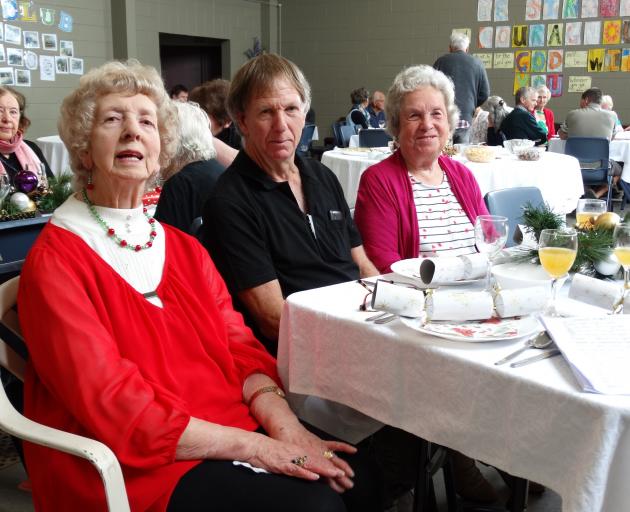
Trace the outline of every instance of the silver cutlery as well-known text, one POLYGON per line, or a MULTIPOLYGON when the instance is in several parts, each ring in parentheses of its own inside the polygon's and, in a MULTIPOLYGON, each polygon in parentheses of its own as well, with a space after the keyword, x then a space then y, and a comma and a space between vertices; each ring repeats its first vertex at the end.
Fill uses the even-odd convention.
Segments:
POLYGON ((398 317, 397 316, 396 314, 391 314, 390 316, 386 316, 381 318, 374 321, 375 324, 384 324, 394 320, 398 317))
POLYGON ((536 356, 530 357, 520 361, 511 364, 510 367, 515 368, 524 366, 541 360, 553 357, 561 353, 559 349, 555 348, 544 352, 536 356))
POLYGON ((547 335, 545 331, 542 331, 525 341, 524 346, 506 356, 493 364, 497 365, 501 365, 513 359, 520 354, 525 351, 531 348, 543 349, 551 345, 552 341, 547 335))
POLYGON ((376 321, 390 314, 387 312, 382 312, 377 314, 366 318, 365 319, 366 322, 375 321, 376 321))

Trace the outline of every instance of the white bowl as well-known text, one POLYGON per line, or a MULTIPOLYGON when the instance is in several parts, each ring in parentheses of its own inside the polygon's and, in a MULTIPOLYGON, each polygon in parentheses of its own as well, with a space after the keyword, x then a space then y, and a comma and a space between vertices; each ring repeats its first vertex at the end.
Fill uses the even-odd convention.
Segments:
POLYGON ((492 272, 497 282, 502 289, 511 289, 535 286, 541 286, 548 285, 551 279, 542 266, 529 263, 506 263, 492 266, 492 272))
POLYGON ((536 144, 534 141, 527 139, 510 139, 512 140, 507 140, 503 142, 503 146, 509 150, 510 152, 515 153, 516 148, 527 148, 532 147, 536 144))

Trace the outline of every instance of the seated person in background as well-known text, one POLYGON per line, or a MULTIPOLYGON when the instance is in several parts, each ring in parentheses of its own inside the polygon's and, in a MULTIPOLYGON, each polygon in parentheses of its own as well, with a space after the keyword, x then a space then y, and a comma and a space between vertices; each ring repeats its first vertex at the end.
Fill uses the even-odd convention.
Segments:
POLYGON ((471 142, 476 143, 486 142, 489 145, 502 145, 503 137, 500 131, 500 126, 504 118, 511 112, 512 108, 506 105, 501 97, 497 96, 490 96, 481 106, 473 119, 471 130, 471 142))
MULTIPOLYGON (((156 70, 132 61, 107 63, 80 77, 79 86, 62 104, 58 131, 69 151, 79 190, 57 209, 31 249, 23 269, 18 299, 20 321, 30 355, 25 385, 25 414, 36 421, 98 440, 109 446, 121 463, 131 510, 178 512, 194 510, 238 511, 267 510, 291 512, 297 510, 376 510, 376 504, 367 505, 358 498, 373 500, 371 482, 362 481, 357 464, 353 489, 352 470, 344 458, 356 460, 355 449, 345 443, 322 440, 306 430, 291 411, 279 387, 275 359, 268 354, 233 309, 227 289, 206 252, 196 240, 149 217, 140 202, 147 182, 167 163, 175 148, 177 116, 156 70), (269 472, 261 475, 231 461, 243 461, 269 472)), ((25 453, 37 511, 105 511, 102 482, 83 460, 42 446, 25 443, 25 453)))
POLYGON ((378 90, 373 93, 367 110, 370 116, 369 121, 371 127, 376 128, 384 128, 386 119, 385 116, 385 94, 381 91, 378 90))
POLYGON ((196 104, 191 102, 185 103, 175 102, 179 120, 178 141, 177 151, 168 166, 163 169, 162 175, 164 182, 155 213, 156 219, 191 234, 190 228, 194 219, 201 216, 204 203, 212 191, 219 177, 226 168, 215 160, 216 154, 213 143, 208 115, 196 104))
POLYGON ((181 84, 176 84, 170 91, 170 98, 175 101, 183 102, 187 102, 188 100, 189 93, 188 89, 185 85, 181 84))
POLYGON ((472 121, 470 131, 470 141, 472 144, 487 143, 488 119, 489 113, 481 107, 476 107, 472 121))
POLYGON ((514 139, 527 139, 535 141, 536 145, 546 144, 547 136, 538 124, 533 113, 537 102, 538 96, 535 89, 531 87, 521 87, 515 94, 515 109, 507 115, 501 124, 500 128, 507 140, 514 139))
POLYGON ((356 134, 361 129, 368 129, 370 122, 370 115, 367 109, 368 105, 369 93, 364 87, 361 87, 352 91, 350 94, 352 106, 346 117, 346 125, 354 127, 356 134))
POLYGON ((15 186, 14 179, 21 170, 27 170, 34 173, 40 179, 40 185, 47 186, 47 178, 54 176, 39 147, 34 142, 23 139, 24 135, 31 123, 25 113, 26 101, 23 95, 10 87, 0 86, 0 174, 7 174, 11 183, 15 186))
POLYGON ((212 129, 212 135, 217 139, 237 150, 241 149, 241 137, 227 111, 226 107, 227 95, 229 90, 230 84, 229 80, 220 79, 216 79, 204 83, 198 87, 194 88, 190 95, 190 101, 197 102, 208 115, 211 121, 212 129))
MULTIPOLYGON (((477 216, 488 213, 478 185, 470 170, 460 163, 442 154, 442 149, 458 124, 459 112, 454 102, 454 90, 452 82, 441 72, 426 65, 410 67, 398 74, 388 92, 387 99, 388 128, 399 144, 399 149, 390 157, 368 168, 361 177, 355 209, 355 220, 364 240, 366 252, 381 273, 391 272, 391 263, 404 259, 425 256, 470 254, 476 252, 473 225, 477 216)), ((480 502, 494 502, 497 498, 496 492, 480 473, 473 460, 455 451, 453 456, 457 491, 462 497, 480 502)))
POLYGON ((545 107, 546 106, 551 97, 551 92, 546 86, 542 85, 536 89, 537 95, 537 102, 535 108, 535 116, 539 126, 547 133, 547 139, 556 136, 554 115, 553 111, 545 107))
MULTIPOLYGON (((612 97, 609 95, 602 95, 601 108, 605 110, 610 111, 615 115, 615 133, 619 132, 624 130, 620 120, 617 114, 613 109, 614 105, 612 97)), ((630 125, 629 128, 630 130, 630 125)))

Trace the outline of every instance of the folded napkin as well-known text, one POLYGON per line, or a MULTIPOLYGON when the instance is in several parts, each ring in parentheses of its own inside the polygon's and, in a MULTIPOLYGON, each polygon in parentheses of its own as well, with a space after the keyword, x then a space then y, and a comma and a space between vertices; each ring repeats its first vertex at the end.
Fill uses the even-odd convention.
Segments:
POLYGON ((425 300, 424 293, 420 290, 394 284, 381 280, 376 280, 372 298, 372 308, 378 310, 385 311, 402 316, 413 318, 417 318, 423 316, 424 312, 425 300))
POLYGON ((572 281, 569 292, 569 298, 610 310, 616 305, 621 297, 622 291, 622 287, 618 284, 613 282, 596 279, 580 274, 575 274, 572 281))
POLYGON ((445 283, 468 279, 474 279, 479 278, 485 275, 487 266, 487 255, 479 253, 454 257, 446 257, 426 258, 421 262, 419 273, 422 280, 425 284, 438 283, 445 283))
POLYGON ((496 294, 494 302, 497 315, 502 318, 518 316, 523 316, 542 311, 546 305, 550 297, 550 288, 547 286, 534 286, 523 288, 502 290, 496 294))
POLYGON ((479 292, 467 291, 437 290, 427 296, 425 308, 428 320, 448 320, 453 321, 476 320, 482 320, 491 318, 493 311, 493 299, 491 293, 484 291, 479 292))

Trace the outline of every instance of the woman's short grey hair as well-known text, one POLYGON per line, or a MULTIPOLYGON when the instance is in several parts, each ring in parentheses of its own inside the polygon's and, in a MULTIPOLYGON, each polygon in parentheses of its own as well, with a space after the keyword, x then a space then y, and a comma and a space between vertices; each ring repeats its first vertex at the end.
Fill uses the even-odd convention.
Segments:
POLYGON ((447 111, 447 117, 451 134, 456 129, 460 116, 460 112, 454 101, 455 97, 453 81, 443 73, 427 65, 419 65, 404 69, 397 75, 388 91, 386 103, 386 113, 388 130, 394 137, 398 136, 400 125, 400 112, 402 101, 406 95, 422 88, 432 87, 442 93, 447 111))
POLYGON ((134 95, 143 94, 153 101, 156 106, 161 147, 159 162, 161 167, 167 166, 177 147, 177 112, 164 87, 163 81, 155 68, 143 65, 134 58, 126 62, 112 61, 91 70, 80 78, 78 87, 62 101, 58 125, 58 131, 70 155, 71 167, 76 176, 76 186, 84 187, 89 170, 84 167, 81 157, 89 152, 91 134, 99 100, 108 94, 134 95))
POLYGON ((453 32, 450 37, 450 48, 454 50, 466 51, 469 47, 470 41, 469 37, 465 33, 459 32, 453 32))
POLYGON ((551 97, 551 92, 549 88, 545 85, 541 85, 536 88, 537 95, 538 94, 540 94, 542 92, 547 96, 551 97))
POLYGON ((505 118, 512 109, 506 105, 503 99, 499 96, 492 95, 481 106, 481 108, 489 113, 489 120, 493 123, 495 131, 499 130, 501 124, 505 118))
POLYGON ((613 100, 611 96, 609 95, 603 95, 600 103, 601 107, 607 109, 605 108, 612 110, 614 106, 613 100))
POLYGON ((209 160, 216 157, 210 126, 210 120, 205 111, 196 103, 174 101, 174 105, 178 113, 179 121, 178 139, 179 144, 176 152, 168 166, 162 170, 162 177, 166 180, 190 163, 200 161, 209 160))

